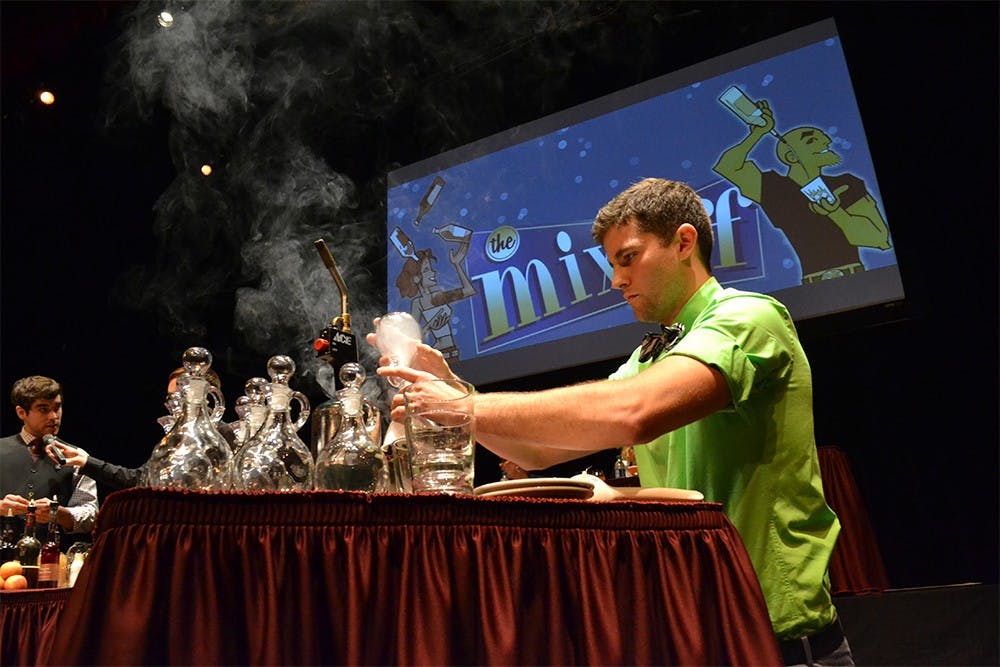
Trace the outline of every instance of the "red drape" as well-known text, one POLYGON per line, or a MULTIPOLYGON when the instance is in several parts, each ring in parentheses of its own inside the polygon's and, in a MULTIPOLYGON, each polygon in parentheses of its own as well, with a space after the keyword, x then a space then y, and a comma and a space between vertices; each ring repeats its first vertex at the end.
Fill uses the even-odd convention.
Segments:
POLYGON ((0 594, 0 665, 7 667, 23 667, 48 664, 46 660, 55 634, 58 617, 70 594, 70 588, 16 591, 5 591, 0 594))
POLYGON ((780 659, 757 581, 739 536, 718 505, 705 503, 597 503, 563 500, 384 495, 331 492, 283 494, 229 494, 133 489, 110 495, 101 508, 92 551, 63 613, 50 658, 51 664, 405 664, 409 665, 656 664, 778 664, 780 659))
POLYGON ((832 594, 837 595, 859 595, 881 593, 889 587, 889 580, 872 524, 846 455, 840 448, 830 446, 818 447, 824 493, 828 503, 837 514, 842 527, 829 567, 832 594))

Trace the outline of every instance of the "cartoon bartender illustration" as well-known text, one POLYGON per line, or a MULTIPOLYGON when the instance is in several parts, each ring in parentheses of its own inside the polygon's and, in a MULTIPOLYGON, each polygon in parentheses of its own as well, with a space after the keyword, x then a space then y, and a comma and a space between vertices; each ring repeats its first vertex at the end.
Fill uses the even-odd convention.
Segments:
POLYGON ((747 137, 722 153, 713 170, 738 187, 742 195, 760 205, 773 226, 783 232, 799 258, 803 284, 858 273, 865 270, 858 252, 859 246, 884 250, 891 247, 886 223, 875 200, 862 179, 850 173, 824 174, 824 170, 841 163, 841 157, 831 149, 831 137, 816 127, 801 126, 780 135, 776 132, 774 116, 766 100, 754 102, 733 85, 723 93, 720 102, 748 124, 749 130, 747 137), (771 170, 763 171, 748 156, 763 137, 770 134, 776 137, 776 158, 788 168, 785 176, 771 170))
POLYGON ((477 294, 465 268, 464 263, 471 239, 471 231, 454 225, 447 226, 468 234, 438 233, 442 238, 457 245, 448 251, 448 260, 455 269, 461 287, 445 290, 438 285, 437 260, 431 248, 415 250, 413 243, 405 233, 397 227, 390 236, 390 240, 402 256, 406 259, 395 282, 401 296, 411 299, 411 315, 417 320, 425 334, 425 341, 442 352, 446 359, 458 359, 459 351, 455 343, 452 327, 452 309, 451 304, 477 294))

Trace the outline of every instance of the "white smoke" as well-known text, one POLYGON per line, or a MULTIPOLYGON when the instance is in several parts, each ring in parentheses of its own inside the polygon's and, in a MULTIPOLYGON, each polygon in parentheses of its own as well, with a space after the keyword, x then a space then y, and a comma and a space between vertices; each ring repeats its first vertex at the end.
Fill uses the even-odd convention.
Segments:
MULTIPOLYGON (((298 367, 293 386, 315 381, 329 396, 334 372, 316 358, 310 342, 340 309, 340 295, 312 243, 325 238, 350 291, 351 314, 364 365, 371 374, 378 355, 363 342, 372 320, 385 309, 385 173, 398 165, 392 155, 415 155, 413 161, 480 137, 480 124, 506 128, 511 122, 491 99, 504 100, 508 83, 496 64, 513 55, 537 66, 524 88, 534 90, 541 105, 526 112, 540 116, 551 102, 545 88, 566 80, 577 49, 559 37, 588 24, 601 25, 616 3, 454 2, 249 2, 233 0, 139 2, 127 17, 119 58, 107 76, 114 89, 107 120, 111 126, 132 117, 149 120, 169 114, 169 146, 177 177, 153 206, 159 258, 155 266, 133 266, 120 282, 117 297, 136 308, 155 312, 161 325, 175 340, 226 348, 230 371, 249 376, 263 375, 267 358, 278 353, 292 356, 298 367), (155 19, 164 8, 173 14, 173 26, 163 29, 155 19), (535 54, 527 48, 541 37, 551 37, 535 54), (203 162, 213 165, 211 178, 199 173, 203 162)), ((382 400, 379 381, 365 384, 370 396, 382 400)))

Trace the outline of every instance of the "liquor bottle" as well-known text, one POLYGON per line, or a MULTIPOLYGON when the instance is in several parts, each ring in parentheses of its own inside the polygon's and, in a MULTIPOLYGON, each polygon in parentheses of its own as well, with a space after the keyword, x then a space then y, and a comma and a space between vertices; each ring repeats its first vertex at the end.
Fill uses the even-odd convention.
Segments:
POLYGON ((418 214, 413 223, 414 227, 419 227, 420 223, 423 218, 435 204, 445 183, 444 179, 436 175, 431 184, 418 205, 418 214))
POLYGON ((414 245, 412 241, 400 227, 396 226, 394 230, 390 234, 390 240, 397 251, 403 258, 408 258, 418 262, 418 257, 415 253, 414 245))
POLYGON ((436 227, 431 231, 445 241, 458 244, 467 243, 471 240, 472 230, 463 226, 454 223, 450 223, 440 227, 436 227))
POLYGON ((24 534, 17 543, 18 558, 22 567, 22 573, 27 580, 28 588, 36 588, 38 584, 39 570, 39 560, 41 548, 41 544, 35 535, 36 529, 35 501, 31 500, 28 507, 24 534))
POLYGON ((50 507, 50 515, 47 542, 42 546, 39 559, 38 588, 58 588, 60 577, 60 544, 61 532, 57 520, 58 498, 54 497, 50 507))
POLYGON ((1 518, 2 524, 0 528, 0 563, 4 563, 18 560, 17 545, 17 521, 13 514, 12 510, 8 509, 7 515, 1 518))
POLYGON ((374 441, 367 430, 362 415, 363 398, 360 389, 366 373, 359 363, 349 362, 340 369, 340 377, 345 388, 337 392, 341 408, 341 423, 333 441, 324 446, 316 461, 316 489, 374 492, 387 490, 388 476, 382 450, 374 441))

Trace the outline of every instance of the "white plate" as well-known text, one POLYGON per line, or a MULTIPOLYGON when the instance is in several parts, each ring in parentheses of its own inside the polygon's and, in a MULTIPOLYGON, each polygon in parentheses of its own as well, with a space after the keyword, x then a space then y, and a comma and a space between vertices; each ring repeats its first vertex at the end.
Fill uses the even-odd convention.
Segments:
POLYGON ((573 488, 587 491, 589 496, 593 491, 594 486, 592 482, 567 478, 553 477, 555 478, 529 478, 514 480, 505 480, 480 486, 474 489, 474 495, 480 495, 493 494, 498 491, 522 490, 527 489, 531 490, 549 487, 573 488))
POLYGON ((556 498, 589 499, 593 494, 593 489, 575 485, 568 486, 545 485, 532 487, 526 486, 510 489, 504 489, 482 492, 476 491, 476 495, 480 497, 495 497, 508 496, 513 497, 518 496, 523 497, 556 498))

